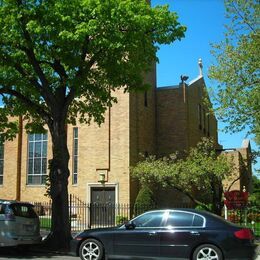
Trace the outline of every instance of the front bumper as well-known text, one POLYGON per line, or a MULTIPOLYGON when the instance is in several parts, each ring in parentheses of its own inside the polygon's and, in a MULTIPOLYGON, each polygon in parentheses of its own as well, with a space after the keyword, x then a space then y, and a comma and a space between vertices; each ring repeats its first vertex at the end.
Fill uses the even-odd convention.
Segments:
POLYGON ((72 239, 70 242, 70 254, 75 256, 79 256, 79 248, 82 241, 83 240, 72 239))
POLYGON ((40 236, 36 236, 38 237, 2 237, 0 240, 0 246, 3 247, 15 246, 24 245, 31 245, 40 244, 42 240, 42 237, 40 236))

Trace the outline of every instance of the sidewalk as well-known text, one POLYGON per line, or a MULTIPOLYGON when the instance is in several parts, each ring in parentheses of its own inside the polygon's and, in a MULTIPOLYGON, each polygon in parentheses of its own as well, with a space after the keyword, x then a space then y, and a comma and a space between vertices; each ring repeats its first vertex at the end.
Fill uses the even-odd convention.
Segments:
POLYGON ((260 260, 260 243, 258 243, 258 245, 256 249, 256 252, 257 256, 256 260, 260 260))

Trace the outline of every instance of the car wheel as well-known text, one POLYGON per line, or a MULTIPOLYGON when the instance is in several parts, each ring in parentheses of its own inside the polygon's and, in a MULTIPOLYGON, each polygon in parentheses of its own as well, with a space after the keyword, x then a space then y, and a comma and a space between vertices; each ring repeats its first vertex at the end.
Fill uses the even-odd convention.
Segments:
POLYGON ((28 252, 29 250, 30 252, 30 245, 19 245, 15 248, 18 253, 22 253, 23 254, 28 252))
POLYGON ((98 241, 94 239, 86 239, 81 245, 79 251, 80 258, 83 260, 99 260, 103 259, 104 252, 103 247, 103 245, 98 241))
POLYGON ((213 245, 209 244, 203 244, 195 249, 192 259, 195 260, 223 260, 222 254, 221 250, 217 247, 213 245))

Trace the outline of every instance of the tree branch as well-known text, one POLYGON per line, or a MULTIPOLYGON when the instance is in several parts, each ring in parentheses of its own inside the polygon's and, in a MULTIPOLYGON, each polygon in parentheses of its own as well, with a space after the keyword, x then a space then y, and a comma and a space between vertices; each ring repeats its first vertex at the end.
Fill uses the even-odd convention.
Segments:
POLYGON ((66 84, 66 80, 68 77, 68 76, 65 70, 63 65, 61 64, 60 60, 55 59, 54 62, 44 61, 46 60, 42 61, 39 61, 39 64, 46 64, 50 66, 59 76, 62 84, 64 87, 66 84))
POLYGON ((50 119, 50 115, 40 106, 33 102, 24 95, 19 92, 15 90, 10 88, 11 87, 3 86, 3 84, 1 88, 0 86, 0 93, 1 95, 5 94, 17 97, 23 104, 31 108, 37 112, 40 116, 46 119, 46 121, 49 121, 50 119))
POLYGON ((239 176, 239 177, 232 181, 230 185, 228 187, 227 191, 229 192, 234 183, 238 181, 240 178, 241 180, 241 176, 239 176))
POLYGON ((176 186, 173 186, 173 188, 182 193, 188 197, 195 203, 200 205, 204 205, 205 204, 200 201, 194 198, 190 193, 186 192, 182 189, 176 186))
POLYGON ((34 78, 18 63, 13 61, 12 58, 5 53, 4 54, 6 55, 1 55, 1 59, 3 60, 5 64, 10 64, 22 77, 27 79, 29 83, 30 82, 38 91, 41 87, 41 86, 38 81, 34 78))
MULTIPOLYGON (((29 33, 26 28, 26 25, 24 16, 22 15, 20 19, 19 19, 24 39, 29 47, 21 46, 20 47, 20 48, 26 55, 36 74, 39 78, 42 84, 40 89, 41 93, 41 94, 45 99, 47 103, 51 104, 51 103, 55 104, 55 101, 52 94, 48 88, 49 84, 49 83, 42 70, 36 57, 34 53, 34 49, 33 42, 29 33)), ((17 3, 18 7, 22 9, 23 4, 21 0, 17 0, 17 3)))
MULTIPOLYGON (((98 52, 94 55, 87 61, 86 62, 86 58, 88 51, 88 44, 90 43, 90 39, 89 36, 86 36, 85 41, 86 41, 86 45, 85 43, 82 48, 81 55, 82 62, 76 75, 76 77, 83 77, 81 76, 87 77, 88 72, 95 63, 96 61, 96 56, 101 52, 98 52)), ((65 109, 68 109, 69 106, 75 97, 76 91, 76 89, 72 86, 71 85, 71 89, 66 98, 65 103, 65 109)))
POLYGON ((245 24, 247 24, 250 29, 255 33, 256 33, 255 29, 253 27, 248 21, 241 13, 237 7, 234 2, 231 3, 232 5, 239 17, 243 20, 245 24))
MULTIPOLYGON (((20 46, 19 49, 23 51, 26 55, 30 64, 31 64, 36 74, 39 78, 42 84, 42 88, 47 89, 47 85, 48 87, 49 83, 44 74, 40 66, 38 61, 35 56, 33 49, 33 44, 30 37, 29 33, 25 30, 27 29, 23 29, 23 31, 24 39, 26 40, 29 47, 30 48, 20 46)), ((24 27, 23 25, 22 27, 24 27)))

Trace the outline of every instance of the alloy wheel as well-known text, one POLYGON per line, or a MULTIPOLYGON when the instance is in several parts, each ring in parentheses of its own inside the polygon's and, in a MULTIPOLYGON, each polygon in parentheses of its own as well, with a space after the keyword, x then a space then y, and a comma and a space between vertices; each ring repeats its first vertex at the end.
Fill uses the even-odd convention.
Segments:
POLYGON ((80 249, 80 253, 81 259, 86 260, 98 260, 102 259, 103 250, 101 244, 97 241, 92 239, 88 239, 90 240, 86 240, 81 246, 80 249))

